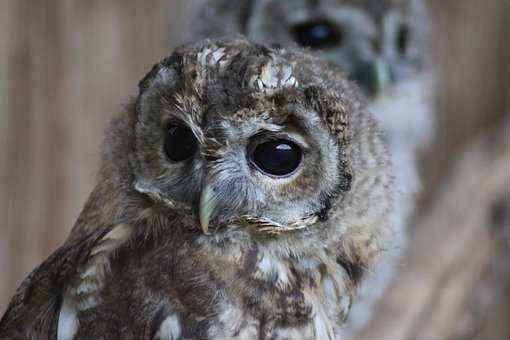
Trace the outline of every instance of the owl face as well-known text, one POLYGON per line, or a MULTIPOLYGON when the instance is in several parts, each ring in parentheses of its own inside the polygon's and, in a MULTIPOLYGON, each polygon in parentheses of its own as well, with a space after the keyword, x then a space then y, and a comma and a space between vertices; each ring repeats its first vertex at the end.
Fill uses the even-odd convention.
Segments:
POLYGON ((136 150, 136 189, 172 206, 176 203, 185 205, 195 214, 203 230, 207 232, 210 225, 219 226, 235 221, 255 221, 273 228, 297 228, 323 218, 335 198, 348 189, 350 179, 348 153, 346 108, 352 104, 327 87, 323 82, 315 59, 304 59, 296 54, 260 47, 239 39, 221 43, 202 43, 194 48, 176 52, 173 56, 156 65, 140 84, 140 94, 137 101, 136 150), (332 121, 337 135, 332 131, 332 121))
POLYGON ((415 74, 419 71, 423 62, 423 56, 425 11, 420 1, 416 0, 294 0, 272 1, 255 1, 245 27, 245 34, 256 40, 285 46, 294 45, 310 48, 322 58, 337 64, 371 96, 375 96, 391 85, 415 74))

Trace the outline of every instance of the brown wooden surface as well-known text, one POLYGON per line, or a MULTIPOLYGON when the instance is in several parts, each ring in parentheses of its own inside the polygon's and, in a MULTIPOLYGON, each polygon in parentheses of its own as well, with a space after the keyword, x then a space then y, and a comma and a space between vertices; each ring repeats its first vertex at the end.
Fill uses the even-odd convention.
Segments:
POLYGON ((435 136, 429 150, 424 153, 421 165, 424 184, 424 205, 428 203, 432 193, 440 187, 445 173, 454 162, 454 158, 468 142, 473 140, 488 129, 499 124, 510 106, 510 30, 510 0, 428 0, 431 11, 430 50, 439 80, 436 90, 436 123, 435 136))
POLYGON ((369 327, 360 335, 358 339, 391 340, 434 339, 476 339, 505 340, 510 339, 510 331, 505 323, 490 323, 491 319, 503 318, 497 313, 505 313, 509 302, 506 292, 509 286, 510 262, 510 119, 507 126, 488 132, 477 141, 468 145, 454 164, 445 184, 438 193, 428 212, 417 221, 418 225, 410 237, 410 247, 402 259, 398 276, 377 308, 377 312, 369 327))
MULTIPOLYGON (((93 185, 102 134, 106 123, 136 89, 137 82, 153 63, 172 49, 186 20, 180 6, 186 1, 66 0, 0 0, 0 190, 0 315, 21 279, 65 238, 93 185)), ((444 292, 435 290, 437 299, 456 291, 445 273, 453 258, 458 257, 459 275, 466 275, 460 291, 467 292, 486 276, 485 266, 474 268, 475 263, 492 263, 493 256, 489 248, 494 236, 486 231, 487 221, 462 225, 455 219, 433 223, 432 211, 438 211, 437 219, 446 218, 437 204, 446 200, 443 188, 455 186, 455 170, 451 167, 468 144, 500 123, 506 108, 510 107, 510 3, 506 0, 431 0, 433 27, 432 45, 439 76, 437 103, 437 132, 430 150, 424 154, 422 167, 425 178, 425 192, 417 231, 412 237, 411 249, 430 249, 431 254, 444 250, 444 257, 420 258, 410 270, 431 280, 444 276, 444 292), (434 241, 444 227, 444 235, 451 235, 450 225, 472 242, 450 248, 444 246, 443 238, 434 241), (474 252, 478 262, 468 261, 477 233, 481 231, 480 252, 474 252), (433 260, 438 264, 431 273, 423 271, 433 260)), ((489 323, 480 334, 480 339, 495 340, 508 329, 510 292, 507 298, 489 308, 489 323)), ((440 330, 448 320, 439 310, 417 315, 410 312, 400 323, 421 324, 440 330)), ((403 300, 415 305, 433 292, 436 286, 432 281, 419 281, 409 294, 400 293, 403 300)), ((458 210, 471 210, 472 201, 458 201, 458 210)), ((401 274, 401 282, 410 276, 408 270, 401 274)), ((457 295, 454 305, 461 303, 463 299, 457 295)), ((394 308, 410 308, 404 303, 394 308)), ((451 304, 446 299, 441 306, 451 304)), ((476 185, 487 185, 483 180, 476 185)))

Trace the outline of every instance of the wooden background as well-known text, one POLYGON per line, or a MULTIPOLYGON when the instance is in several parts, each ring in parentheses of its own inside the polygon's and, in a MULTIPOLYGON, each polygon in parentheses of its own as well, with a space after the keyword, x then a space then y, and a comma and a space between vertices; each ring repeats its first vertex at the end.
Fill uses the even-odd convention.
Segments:
MULTIPOLYGON (((22 279, 65 239, 94 183, 103 131, 111 116, 120 109, 128 96, 135 94, 137 82, 157 60, 168 54, 177 43, 187 18, 182 14, 185 1, 65 0, 1 0, 0 5, 0 298, 0 315, 22 279)), ((510 105, 510 1, 506 0, 430 0, 433 25, 431 44, 440 80, 437 90, 437 127, 433 145, 422 156, 422 166, 425 184, 421 211, 428 212, 437 200, 438 191, 446 185, 445 178, 452 177, 452 164, 466 145, 502 122, 510 105)), ((504 339, 510 339, 510 331, 504 333, 504 322, 494 326, 504 339)), ((499 339, 492 332, 485 339, 499 339)))

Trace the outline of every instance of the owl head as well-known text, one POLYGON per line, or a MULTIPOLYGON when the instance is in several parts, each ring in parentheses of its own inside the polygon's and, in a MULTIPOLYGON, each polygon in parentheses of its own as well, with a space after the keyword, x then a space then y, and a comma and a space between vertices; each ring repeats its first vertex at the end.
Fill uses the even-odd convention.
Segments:
POLYGON ((261 46, 240 37, 226 40, 209 40, 177 49, 173 55, 156 64, 139 84, 139 93, 132 114, 132 135, 127 136, 118 126, 112 130, 115 138, 107 144, 107 169, 124 175, 126 184, 164 209, 183 212, 192 217, 205 233, 230 225, 243 226, 260 231, 283 232, 321 224, 333 216, 339 219, 342 214, 363 215, 363 211, 383 211, 387 202, 371 202, 373 196, 384 194, 389 188, 386 153, 375 124, 363 107, 356 90, 335 70, 304 52, 261 46), (369 193, 369 187, 378 188, 369 193))
POLYGON ((242 33, 257 41, 285 46, 299 46, 309 48, 322 58, 335 63, 362 87, 366 94, 375 97, 393 84, 416 74, 423 67, 426 23, 426 12, 421 0, 284 0, 278 1, 264 0, 246 1, 204 0, 199 14, 200 19, 190 28, 191 36, 198 36, 202 37, 235 33, 242 33))

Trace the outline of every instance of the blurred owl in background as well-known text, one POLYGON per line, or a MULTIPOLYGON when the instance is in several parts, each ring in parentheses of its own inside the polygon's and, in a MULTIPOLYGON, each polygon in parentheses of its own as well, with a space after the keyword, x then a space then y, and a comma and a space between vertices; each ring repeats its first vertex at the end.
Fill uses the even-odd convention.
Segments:
POLYGON ((25 279, 0 322, 0 339, 14 339, 342 339, 342 328, 366 271, 387 246, 393 177, 386 147, 378 126, 357 90, 335 67, 300 50, 271 48, 239 38, 220 40, 207 40, 179 48, 174 54, 155 65, 139 84, 139 94, 109 127, 104 145, 104 155, 98 181, 67 242, 25 279))
POLYGON ((357 82, 371 102, 370 109, 385 131, 395 169, 396 189, 394 213, 392 217, 394 232, 394 242, 387 254, 387 260, 382 262, 362 288, 361 298, 353 309, 350 320, 350 328, 359 329, 369 320, 374 302, 382 295, 393 274, 393 268, 405 246, 405 237, 408 220, 414 209, 415 197, 420 187, 417 166, 417 152, 428 144, 433 128, 433 77, 426 52, 427 12, 421 0, 245 0, 238 1, 222 0, 197 0, 190 9, 197 17, 186 31, 185 38, 189 40, 204 37, 218 36, 241 33, 256 41, 282 46, 301 46, 309 49, 322 59, 336 64, 352 79, 357 82))

